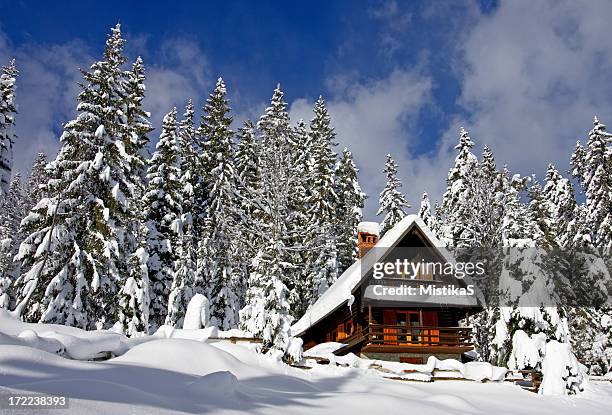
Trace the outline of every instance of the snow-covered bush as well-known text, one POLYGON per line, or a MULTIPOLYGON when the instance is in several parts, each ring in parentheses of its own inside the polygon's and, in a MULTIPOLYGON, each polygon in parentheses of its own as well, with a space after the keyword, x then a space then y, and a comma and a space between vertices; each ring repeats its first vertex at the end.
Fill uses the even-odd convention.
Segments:
POLYGON ((183 324, 183 329, 194 330, 207 327, 210 319, 210 304, 208 299, 203 294, 195 294, 190 301, 188 305, 183 324))
POLYGON ((584 386, 587 380, 586 376, 582 371, 576 357, 571 350, 571 346, 566 343, 562 343, 552 340, 546 344, 545 356, 542 365, 543 380, 540 386, 539 393, 543 395, 560 395, 575 394, 584 390, 584 386))

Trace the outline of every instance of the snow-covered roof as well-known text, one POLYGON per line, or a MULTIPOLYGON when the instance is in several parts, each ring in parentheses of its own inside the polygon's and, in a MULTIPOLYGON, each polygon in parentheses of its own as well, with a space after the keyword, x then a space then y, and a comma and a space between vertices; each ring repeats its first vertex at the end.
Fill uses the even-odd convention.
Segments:
POLYGON ((352 292, 359 285, 369 269, 385 254, 387 250, 378 248, 391 248, 397 245, 401 240, 414 226, 418 227, 432 247, 436 247, 447 262, 454 263, 454 259, 445 247, 444 243, 440 241, 417 215, 407 215, 399 223, 385 233, 375 246, 378 249, 372 249, 362 258, 351 265, 338 279, 306 312, 292 327, 291 331, 293 335, 299 335, 335 310, 344 303, 354 303, 352 292), (361 272, 364 266, 365 271, 361 272))
POLYGON ((380 226, 377 222, 360 222, 358 225, 358 232, 361 232, 373 235, 379 236, 379 232, 380 226))

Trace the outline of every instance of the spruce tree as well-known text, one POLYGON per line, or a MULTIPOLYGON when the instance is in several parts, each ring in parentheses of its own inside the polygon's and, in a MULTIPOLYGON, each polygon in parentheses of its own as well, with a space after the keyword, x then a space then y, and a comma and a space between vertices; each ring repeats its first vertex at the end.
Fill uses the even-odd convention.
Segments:
MULTIPOLYGON (((568 231, 569 235, 575 234, 572 245, 579 249, 588 257, 588 252, 593 252, 603 257, 609 264, 608 256, 612 250, 612 151, 610 145, 612 134, 608 133, 605 126, 595 116, 591 132, 590 130, 586 148, 578 142, 571 159, 572 175, 579 180, 580 187, 584 195, 584 202, 576 207, 573 221, 569 224, 574 227, 568 231)), ((605 304, 601 307, 572 309, 572 327, 575 331, 573 338, 581 359, 588 364, 591 372, 596 373, 608 370, 611 362, 612 338, 612 308, 605 304)))
POLYGON ((261 150, 259 149, 257 140, 255 136, 255 128, 251 120, 246 120, 242 128, 238 129, 237 138, 237 142, 235 160, 235 167, 238 178, 239 188, 244 187, 243 192, 246 196, 248 192, 256 189, 258 179, 260 172, 259 154, 261 150))
POLYGON ((208 284, 208 295, 211 305, 211 323, 223 329, 234 328, 237 324, 238 300, 234 291, 234 286, 241 283, 236 281, 233 269, 236 256, 234 237, 234 218, 237 182, 233 157, 233 132, 231 128, 232 119, 229 115, 230 110, 225 83, 220 77, 215 88, 208 98, 205 106, 199 133, 205 138, 206 148, 203 154, 203 162, 205 166, 207 186, 207 209, 203 232, 208 244, 207 256, 204 260, 206 267, 205 279, 208 284))
POLYGON ((15 101, 15 83, 18 72, 15 65, 15 61, 13 58, 7 66, 3 66, 0 76, 0 203, 8 190, 11 178, 13 151, 16 135, 14 132, 16 108, 15 101))
POLYGON ((176 107, 163 118, 161 134, 154 153, 149 164, 147 175, 148 182, 145 197, 146 216, 148 231, 147 237, 148 255, 148 269, 151 289, 150 310, 150 325, 154 329, 164 324, 168 309, 168 299, 175 269, 175 264, 178 258, 179 244, 182 231, 181 217, 182 213, 181 176, 181 162, 176 119, 176 107))
POLYGON ((401 182, 397 177, 397 163, 392 159, 391 155, 387 154, 385 169, 382 171, 386 174, 387 180, 386 186, 380 194, 379 207, 377 214, 379 216, 385 214, 380 225, 380 233, 381 237, 390 229, 398 223, 406 214, 405 209, 412 207, 408 203, 405 197, 399 190, 402 186, 401 182))
POLYGON ((472 223, 470 220, 472 209, 470 197, 473 191, 473 176, 477 170, 478 160, 471 150, 474 145, 466 130, 461 127, 459 144, 455 147, 458 151, 453 168, 449 172, 447 180, 447 188, 443 196, 443 201, 442 206, 445 225, 443 231, 443 236, 445 240, 449 241, 451 245, 458 247, 469 246, 474 244, 474 231, 472 223))
POLYGON ((335 172, 335 193, 338 198, 338 206, 336 210, 336 216, 338 223, 338 239, 337 243, 339 275, 343 272, 356 260, 358 255, 357 232, 357 228, 362 219, 362 211, 366 196, 359 184, 357 176, 358 170, 353 160, 352 153, 345 147, 341 158, 335 172))
POLYGON ((0 308, 9 308, 13 306, 13 302, 12 283, 18 270, 17 264, 13 263, 13 258, 21 241, 23 238, 19 231, 20 220, 26 215, 29 209, 27 195, 27 191, 21 178, 20 172, 16 172, 11 181, 10 186, 5 198, 0 203, 0 308))
POLYGON ((45 153, 39 153, 32 167, 31 172, 26 183, 22 183, 19 172, 14 176, 6 198, 0 202, 0 295, 0 307, 13 308, 14 302, 13 281, 20 275, 20 264, 14 258, 22 241, 27 236, 20 229, 20 222, 44 195, 44 188, 48 179, 46 168, 46 157, 45 153))
POLYGON ((432 229, 436 228, 434 223, 435 219, 431 211, 431 207, 428 195, 425 191, 422 196, 421 203, 418 215, 423 221, 428 228, 432 229))
POLYGON ((310 123, 310 148, 312 152, 312 165, 310 169, 311 179, 311 192, 309 203, 309 212, 311 219, 315 220, 323 226, 331 225, 337 203, 337 196, 334 191, 334 168, 336 160, 336 155, 332 148, 336 145, 335 138, 335 132, 331 124, 331 120, 323 98, 320 96, 313 109, 314 117, 310 123))
POLYGON ((530 212, 543 236, 544 246, 550 248, 558 246, 557 238, 553 229, 553 223, 551 222, 552 214, 550 210, 550 206, 547 202, 546 197, 540 184, 534 176, 528 189, 529 205, 530 212))
POLYGON ((339 270, 337 244, 338 230, 334 218, 339 201, 334 186, 334 169, 336 161, 336 154, 333 149, 336 144, 335 140, 336 134, 331 124, 331 120, 323 98, 319 97, 313 108, 314 116, 310 123, 308 141, 302 143, 306 151, 310 151, 311 156, 308 160, 309 166, 305 180, 307 191, 306 219, 310 224, 309 235, 307 239, 310 246, 311 258, 307 263, 312 266, 310 278, 314 280, 314 301, 337 279, 339 270))
POLYGON ((240 327, 264 339, 264 346, 282 350, 287 349, 291 322, 286 281, 300 266, 292 262, 294 249, 295 235, 290 234, 292 213, 290 206, 290 194, 299 182, 292 168, 293 157, 290 150, 292 146, 290 137, 293 132, 289 124, 289 118, 282 92, 279 85, 275 90, 270 105, 258 123, 258 128, 261 133, 261 146, 267 150, 261 153, 261 175, 256 196, 250 200, 256 213, 253 217, 253 228, 257 235, 258 252, 253 264, 253 270, 250 275, 246 299, 246 306, 240 311, 240 327))
POLYGON ((312 135, 303 119, 300 119, 295 127, 287 136, 287 150, 289 155, 286 161, 287 178, 292 184, 292 191, 288 194, 287 209, 291 217, 287 224, 287 238, 285 243, 293 248, 288 254, 288 260, 293 266, 285 276, 283 281, 288 291, 287 297, 290 307, 292 317, 299 318, 318 297, 319 289, 329 286, 328 279, 335 280, 335 264, 326 260, 335 255, 335 247, 324 253, 321 248, 326 242, 334 237, 330 228, 327 234, 321 234, 321 222, 315 218, 316 214, 311 203, 315 188, 314 181, 317 176, 313 170, 315 156, 312 144, 312 135), (319 267, 325 261, 333 268, 319 267), (322 280, 326 283, 319 284, 322 280))
POLYGON ((194 295, 199 293, 203 293, 203 283, 197 279, 197 263, 195 243, 193 239, 191 222, 185 222, 180 244, 177 246, 177 257, 173 278, 168 300, 168 309, 165 324, 181 328, 183 324, 188 305, 194 295))
POLYGON ((18 301, 15 312, 28 321, 51 322, 88 328, 110 327, 117 317, 117 305, 116 296, 126 274, 126 230, 129 220, 129 201, 135 189, 127 174, 133 159, 125 150, 127 126, 124 73, 120 67, 127 61, 123 55, 124 41, 118 24, 113 29, 106 43, 103 60, 93 64, 89 71, 82 71, 84 82, 78 97, 77 118, 67 123, 60 139, 62 146, 57 157, 49 166, 50 179, 45 190, 50 197, 42 199, 22 223, 24 232, 29 235, 21 245, 17 259, 22 262, 23 272, 17 282, 18 301))
POLYGON ((544 235, 538 227, 532 213, 526 204, 521 201, 521 195, 526 189, 529 179, 516 174, 512 175, 505 166, 502 172, 502 179, 505 196, 505 209, 501 227, 501 238, 502 246, 507 247, 528 247, 542 246, 541 242, 544 240, 544 235))
POLYGON ((282 282, 284 271, 283 266, 279 261, 278 248, 273 245, 262 247, 257 257, 254 261, 254 269, 250 276, 247 294, 246 306, 240 311, 240 327, 245 330, 262 339, 264 348, 278 350, 286 352, 289 344, 291 323, 293 319, 290 315, 289 304, 287 300, 287 287, 282 282))
POLYGON ((252 262, 257 253, 257 235, 252 231, 254 227, 253 222, 257 209, 251 201, 257 194, 261 172, 260 151, 259 143, 255 135, 255 128, 251 121, 247 120, 237 133, 237 143, 234 162, 237 182, 236 187, 236 202, 234 206, 238 232, 234 239, 237 251, 242 253, 236 260, 234 271, 237 283, 234 289, 239 302, 239 309, 245 307, 245 298, 250 273, 253 269, 252 262))
POLYGON ((197 168, 197 155, 195 151, 194 106, 190 99, 186 105, 184 115, 179 125, 178 134, 179 147, 181 152, 181 174, 182 212, 181 222, 183 230, 177 250, 177 258, 173 280, 168 302, 168 313, 166 319, 166 324, 178 327, 182 326, 187 307, 194 294, 204 292, 204 282, 198 278, 197 267, 197 255, 196 242, 194 238, 194 225, 193 221, 195 204, 194 190, 197 183, 194 176, 197 168))
POLYGON ((586 213, 584 224, 585 234, 589 233, 591 243, 596 249, 609 254, 612 250, 612 151, 610 145, 612 134, 608 133, 605 126, 595 116, 593 128, 590 132, 584 162, 584 170, 582 178, 582 184, 585 195, 585 205, 586 213))
POLYGON ((570 181, 562 177, 553 164, 549 164, 546 176, 546 182, 543 190, 543 194, 547 208, 550 233, 554 236, 556 245, 562 247, 569 247, 574 236, 572 224, 576 210, 576 202, 572 185, 570 181))
POLYGON ((150 114, 143 109, 143 103, 146 88, 144 82, 146 78, 142 59, 138 57, 129 70, 124 72, 125 82, 125 94, 124 99, 126 111, 127 128, 124 140, 125 151, 130 157, 129 169, 126 174, 133 187, 132 196, 128 202, 132 213, 132 219, 127 230, 127 240, 124 256, 128 264, 127 277, 121 290, 121 296, 118 320, 121 325, 121 330, 130 335, 140 332, 148 332, 148 321, 150 301, 150 287, 148 275, 147 228, 146 223, 144 199, 146 188, 146 177, 149 154, 148 146, 149 142, 149 135, 153 129, 149 120, 150 114))
POLYGON ((119 304, 121 310, 118 319, 122 332, 130 336, 140 333, 149 333, 150 291, 150 286, 148 270, 148 254, 144 238, 139 241, 139 245, 135 252, 130 255, 129 260, 129 275, 123 285, 120 293, 119 304))
POLYGON ((27 196, 29 209, 31 209, 38 201, 47 196, 44 190, 49 179, 49 175, 47 171, 47 155, 44 153, 38 153, 30 172, 27 183, 27 196))

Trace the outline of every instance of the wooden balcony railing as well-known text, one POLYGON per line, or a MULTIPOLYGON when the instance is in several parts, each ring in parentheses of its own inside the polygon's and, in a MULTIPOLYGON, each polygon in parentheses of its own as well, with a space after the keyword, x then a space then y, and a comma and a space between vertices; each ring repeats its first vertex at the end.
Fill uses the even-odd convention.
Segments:
POLYGON ((461 347, 469 347, 472 345, 471 340, 471 328, 467 327, 444 327, 422 326, 404 326, 377 324, 370 324, 364 329, 368 343, 375 345, 396 345, 419 346, 438 346, 461 347))

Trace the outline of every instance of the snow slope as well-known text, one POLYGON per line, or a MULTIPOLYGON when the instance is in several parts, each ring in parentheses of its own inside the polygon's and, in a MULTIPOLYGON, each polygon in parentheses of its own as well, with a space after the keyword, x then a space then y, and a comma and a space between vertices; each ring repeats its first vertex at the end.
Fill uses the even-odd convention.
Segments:
MULTIPOLYGON (((0 392, 41 392, 70 395, 70 408, 61 414, 113 414, 126 413, 148 415, 179 413, 234 414, 241 413, 276 414, 331 414, 341 412, 358 414, 399 413, 410 407, 410 412, 428 414, 489 414, 568 414, 572 413, 607 414, 612 410, 612 385, 594 381, 585 393, 577 397, 539 396, 508 383, 486 383, 459 381, 443 381, 431 383, 402 382, 383 378, 380 373, 371 369, 316 365, 310 370, 293 368, 257 353, 249 347, 224 341, 199 341, 188 339, 148 337, 148 341, 133 345, 120 357, 100 362, 71 360, 30 346, 12 342, 15 338, 6 333, 0 339, 0 392)), ((0 331, 14 331, 23 323, 9 322, 0 315, 0 331)))

